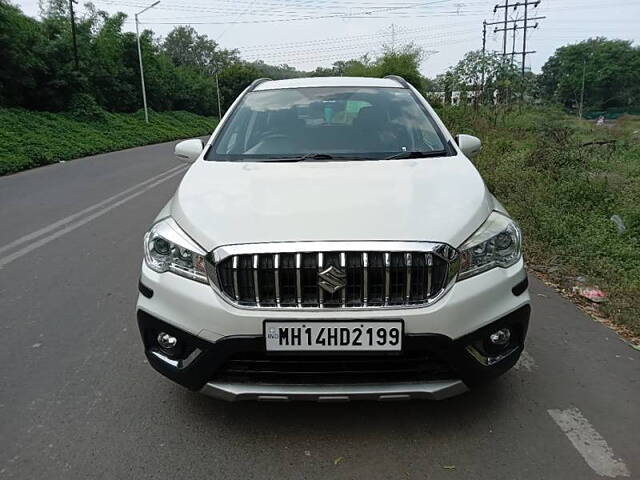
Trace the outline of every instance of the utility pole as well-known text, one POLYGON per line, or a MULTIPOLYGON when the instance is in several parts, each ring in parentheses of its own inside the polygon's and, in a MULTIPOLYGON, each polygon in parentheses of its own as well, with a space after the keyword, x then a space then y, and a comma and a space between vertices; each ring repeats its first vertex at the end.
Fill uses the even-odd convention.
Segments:
POLYGON ((484 96, 485 81, 486 59, 486 41, 487 23, 485 19, 483 22, 483 29, 482 52, 482 59, 481 82, 481 91, 484 96))
MULTIPOLYGON (((529 3, 525 1, 524 8, 525 12, 524 17, 523 38, 522 57, 522 78, 524 79, 525 74, 526 52, 527 33, 528 27, 528 7, 529 3)), ((539 3, 535 3, 536 8, 539 3)), ((523 91, 523 98, 524 96, 524 89, 523 91)))
POLYGON ((507 28, 508 18, 508 14, 507 10, 509 6, 508 0, 505 0, 505 2, 504 6, 500 6, 496 5, 494 8, 494 13, 496 12, 498 8, 504 8, 504 24, 503 45, 503 55, 506 55, 507 34, 506 30, 507 28))
POLYGON ((69 7, 71 23, 72 38, 74 57, 75 70, 79 72, 79 62, 77 46, 76 30, 74 9, 73 8, 73 4, 78 2, 75 0, 69 0, 69 7))
POLYGON ((517 28, 517 23, 514 23, 512 37, 512 43, 511 62, 512 67, 514 62, 515 49, 517 28))
MULTIPOLYGON (((517 22, 523 21, 525 19, 519 19, 515 20, 509 20, 514 23, 514 27, 508 27, 507 31, 512 31, 514 36, 516 30, 535 29, 540 25, 536 22, 534 25, 521 26, 517 26, 517 22)), ((513 58, 515 54, 521 55, 525 50, 518 52, 515 51, 515 38, 513 38, 512 52, 507 54, 512 56, 512 64, 513 62, 513 58)), ((503 29, 494 28, 494 33, 501 32, 505 30, 503 29)), ((537 17, 533 18, 528 19, 530 20, 547 18, 545 17, 537 17)), ((498 24, 502 24, 502 22, 494 22, 498 24)), ((532 52, 526 52, 527 55, 532 52)), ((492 24, 487 23, 488 26, 492 24)))
POLYGON ((139 58, 140 75, 143 100, 143 104, 145 117, 145 122, 149 124, 148 116, 148 112, 145 86, 144 75, 143 62, 141 49, 139 29, 139 15, 159 4, 161 0, 157 0, 157 1, 134 15, 135 21, 136 30, 137 46, 139 58))
POLYGON ((527 32, 529 28, 537 28, 538 24, 533 25, 529 25, 530 20, 546 18, 542 17, 529 18, 529 11, 528 7, 532 4, 536 9, 542 0, 530 0, 518 1, 510 4, 509 0, 505 0, 505 5, 494 5, 494 13, 503 8, 505 12, 505 17, 504 22, 493 22, 496 24, 504 23, 503 29, 495 29, 494 32, 503 31, 503 59, 507 54, 506 49, 507 27, 507 10, 512 7, 515 12, 520 6, 524 6, 524 18, 512 20, 514 24, 513 31, 513 46, 511 54, 511 64, 513 65, 514 61, 514 57, 517 53, 522 55, 521 75, 523 80, 522 98, 524 99, 524 82, 526 67, 526 55, 536 52, 534 51, 527 51, 527 32), (519 28, 523 30, 523 37, 522 52, 515 52, 515 42, 516 32, 519 28), (517 23, 521 21, 525 22, 522 27, 518 27, 517 23))
POLYGON ((583 61, 583 65, 582 82, 580 99, 579 112, 578 116, 581 120, 583 116, 584 92, 585 86, 586 64, 586 57, 583 61))
MULTIPOLYGON (((494 22, 491 24, 503 24, 503 28, 495 31, 503 31, 503 56, 507 56, 507 47, 506 49, 507 41, 507 24, 511 22, 518 22, 523 20, 520 19, 508 21, 508 9, 512 7, 515 12, 520 6, 524 6, 525 10, 525 16, 524 20, 525 24, 525 28, 523 52, 526 52, 526 35, 527 21, 533 19, 528 19, 528 6, 532 4, 535 8, 540 4, 541 0, 530 0, 518 1, 514 3, 509 3, 509 0, 505 0, 504 6, 499 4, 494 6, 494 14, 500 9, 504 9, 504 20, 501 22, 494 22)), ((523 55, 523 65, 524 63, 524 57, 523 55)), ((543 16, 538 18, 544 18, 543 16)))

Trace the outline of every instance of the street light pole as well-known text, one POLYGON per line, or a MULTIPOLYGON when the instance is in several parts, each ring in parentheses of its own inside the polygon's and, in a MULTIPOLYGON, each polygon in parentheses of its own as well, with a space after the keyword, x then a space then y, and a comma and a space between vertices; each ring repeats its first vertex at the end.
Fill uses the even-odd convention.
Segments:
POLYGON ((585 86, 586 64, 586 59, 587 58, 583 59, 583 70, 582 74, 581 91, 580 99, 579 112, 578 116, 581 120, 583 116, 584 93, 585 86))
POLYGON ((149 123, 148 117, 148 113, 146 95, 144 76, 143 62, 141 48, 139 30, 139 15, 159 4, 161 0, 159 0, 154 3, 139 12, 134 15, 135 21, 136 30, 137 46, 139 58, 139 62, 141 83, 145 120, 146 123, 149 123))
POLYGON ((221 110, 221 106, 220 95, 218 77, 218 72, 216 68, 215 77, 216 84, 217 98, 218 107, 219 117, 219 122, 221 119, 221 115, 222 117, 221 110))

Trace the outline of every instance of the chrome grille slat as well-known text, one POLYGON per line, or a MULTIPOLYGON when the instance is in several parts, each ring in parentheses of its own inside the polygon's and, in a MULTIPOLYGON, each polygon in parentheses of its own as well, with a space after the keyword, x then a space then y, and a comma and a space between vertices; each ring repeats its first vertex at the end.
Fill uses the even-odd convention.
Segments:
POLYGON ((368 252, 362 252, 362 257, 363 279, 363 293, 362 297, 363 301, 363 306, 366 307, 368 302, 368 252))
POLYGON ((280 255, 276 253, 277 254, 273 254, 274 270, 274 285, 276 306, 279 308, 281 305, 280 289, 279 268, 280 255))
POLYGON ((428 253, 426 255, 427 281, 426 295, 429 296, 432 290, 432 276, 433 258, 432 254, 428 253))
MULTIPOLYGON (((318 296, 319 308, 323 308, 324 306, 324 291, 319 285, 318 288, 318 296)), ((320 273, 323 269, 323 261, 324 257, 323 252, 318 252, 317 265, 318 263, 318 273, 320 273)))
MULTIPOLYGON (((346 253, 341 251, 340 256, 340 267, 344 270, 346 267, 346 253)), ((346 307, 346 287, 341 289, 341 307, 344 308, 346 307)))
POLYGON ((254 290, 256 306, 260 306, 259 283, 258 275, 259 261, 259 255, 254 253, 253 258, 253 274, 254 290))
POLYGON ((404 302, 406 306, 410 301, 411 293, 411 280, 412 258, 412 253, 406 253, 405 256, 406 275, 405 286, 405 298, 404 302))
POLYGON ((236 256, 233 256, 232 264, 233 272, 233 295, 237 301, 241 300, 240 299, 240 295, 238 283, 238 266, 239 258, 236 254, 236 256))
MULTIPOLYGON (((234 251, 233 246, 224 247, 226 254, 221 256, 214 251, 207 258, 207 269, 212 285, 227 297, 227 301, 243 308, 278 309, 353 309, 408 308, 428 305, 440 298, 456 278, 459 263, 456 250, 442 244, 429 244, 421 251, 419 242, 405 242, 408 249, 403 250, 381 242, 378 248, 367 241, 367 250, 351 250, 346 247, 312 251, 303 243, 302 248, 295 250, 300 244, 279 244, 283 247, 277 252, 270 243, 266 251, 257 243, 252 253, 249 245, 242 245, 242 249, 234 251), (321 273, 323 283, 320 287, 321 273)), ((331 242, 325 243, 332 247, 331 242)))
POLYGON ((300 309, 302 306, 302 291, 301 274, 302 254, 297 252, 295 257, 296 279, 296 299, 297 305, 300 309))
POLYGON ((389 252, 385 252, 384 255, 384 306, 389 306, 390 286, 390 271, 391 255, 389 252))

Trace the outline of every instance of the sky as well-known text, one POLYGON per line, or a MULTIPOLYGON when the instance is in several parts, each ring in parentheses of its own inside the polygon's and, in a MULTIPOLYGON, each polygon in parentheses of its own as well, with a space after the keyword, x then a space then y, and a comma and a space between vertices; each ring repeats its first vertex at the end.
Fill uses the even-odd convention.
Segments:
MULTIPOLYGON (((175 25, 191 25, 199 32, 215 40, 224 48, 237 48, 245 60, 260 59, 269 64, 287 64, 302 70, 312 70, 319 66, 330 66, 334 61, 355 58, 365 54, 375 57, 384 45, 398 47, 411 42, 426 51, 421 68, 422 74, 432 78, 456 64, 466 52, 482 48, 482 21, 493 22, 504 20, 504 9, 493 10, 496 3, 505 4, 505 0, 191 0, 161 0, 159 4, 140 16, 141 27, 153 30, 156 35, 165 36, 175 25)), ((597 36, 629 40, 640 46, 640 0, 539 0, 528 0, 529 17, 547 17, 529 22, 538 28, 527 29, 527 49, 537 52, 527 56, 527 66, 537 73, 558 47, 597 36)), ((94 6, 111 13, 121 11, 130 15, 125 28, 134 31, 134 14, 151 4, 154 0, 94 0, 94 6)), ((493 32, 502 25, 489 25, 487 29, 487 51, 503 51, 503 32, 493 32)), ((39 0, 12 0, 28 15, 39 16, 39 0)), ((508 9, 508 19, 524 18, 524 0, 509 0, 510 5, 520 1, 520 7, 508 9)), ((523 28, 516 31, 515 44, 517 52, 522 50, 523 28)), ((514 39, 510 31, 507 38, 507 50, 511 52, 514 39)), ((81 0, 75 8, 79 16, 86 10, 81 0)))

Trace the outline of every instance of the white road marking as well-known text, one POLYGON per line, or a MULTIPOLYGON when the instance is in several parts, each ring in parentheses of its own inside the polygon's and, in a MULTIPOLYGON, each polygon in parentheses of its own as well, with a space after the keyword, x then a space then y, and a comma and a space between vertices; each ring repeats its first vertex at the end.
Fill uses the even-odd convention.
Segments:
POLYGON ((547 410, 549 414, 567 436, 575 448, 582 456, 590 467, 599 475, 613 478, 618 476, 629 477, 630 473, 628 469, 623 461, 614 457, 614 453, 602 436, 596 431, 590 423, 577 408, 562 410, 555 409, 547 410))
MULTIPOLYGON (((68 224, 66 227, 56 231, 50 235, 27 245, 21 249, 4 257, 0 258, 0 269, 11 262, 52 241, 82 226, 146 192, 158 185, 175 176, 182 173, 188 167, 180 165, 179 170, 172 169, 173 171, 159 180, 147 185, 143 188, 134 193, 123 198, 101 209, 96 212, 73 223, 68 224)), ((131 189, 140 187, 136 186, 131 189)))
POLYGON ((179 165, 137 184, 129 188, 102 201, 88 207, 78 212, 61 219, 40 229, 23 236, 1 247, 0 248, 0 254, 8 250, 39 237, 69 223, 82 216, 115 200, 129 193, 139 189, 147 184, 175 171, 186 168, 184 165, 179 165))
POLYGON ((523 350, 523 351, 518 361, 514 366, 515 369, 522 370, 531 371, 538 366, 537 365, 534 359, 527 351, 528 350, 523 350))

